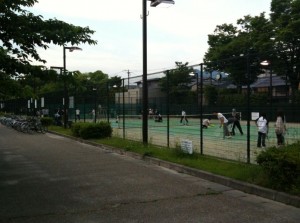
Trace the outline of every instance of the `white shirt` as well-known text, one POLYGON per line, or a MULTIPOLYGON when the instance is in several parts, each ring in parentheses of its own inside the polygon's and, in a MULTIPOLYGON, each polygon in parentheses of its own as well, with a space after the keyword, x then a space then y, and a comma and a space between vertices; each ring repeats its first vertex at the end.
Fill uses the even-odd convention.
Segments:
POLYGON ((267 121, 264 117, 260 117, 257 121, 257 123, 258 131, 262 133, 267 133, 267 121))
POLYGON ((209 126, 210 124, 210 123, 209 119, 204 119, 202 124, 206 126, 209 126))
POLYGON ((228 121, 224 115, 220 113, 217 113, 217 116, 220 121, 223 119, 223 123, 228 123, 228 121))

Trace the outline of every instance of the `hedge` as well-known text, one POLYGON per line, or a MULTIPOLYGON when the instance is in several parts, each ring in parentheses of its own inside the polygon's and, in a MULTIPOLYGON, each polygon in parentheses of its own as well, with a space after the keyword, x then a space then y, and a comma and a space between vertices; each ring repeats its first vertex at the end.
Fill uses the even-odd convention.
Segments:
POLYGON ((98 138, 102 138, 111 137, 112 135, 112 130, 111 126, 108 122, 90 123, 84 123, 78 122, 80 123, 74 123, 71 128, 71 129, 73 136, 78 137, 85 139, 98 138))
POLYGON ((278 148, 274 147, 270 148, 265 151, 261 152, 257 157, 257 162, 263 169, 269 179, 270 185, 274 189, 286 191, 291 190, 295 190, 300 191, 300 141, 298 143, 283 147, 278 148))

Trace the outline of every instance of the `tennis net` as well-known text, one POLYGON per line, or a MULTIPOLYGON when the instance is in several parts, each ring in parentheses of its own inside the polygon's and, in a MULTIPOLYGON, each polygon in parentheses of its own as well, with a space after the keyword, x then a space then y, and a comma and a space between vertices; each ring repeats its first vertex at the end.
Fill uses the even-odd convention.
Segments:
MULTIPOLYGON (((148 126, 151 127, 158 127, 167 126, 168 118, 169 120, 169 125, 172 126, 185 125, 196 126, 200 126, 201 119, 201 115, 199 114, 186 115, 185 118, 180 115, 175 115, 173 114, 168 116, 166 115, 159 115, 161 116, 153 115, 148 115, 148 126)), ((117 126, 120 128, 141 128, 142 126, 142 115, 120 115, 115 118, 116 119, 112 122, 113 126, 117 126)), ((216 115, 210 114, 202 114, 202 122, 204 119, 208 119, 212 121, 212 123, 216 124, 217 123, 217 119, 216 115)), ((227 118, 228 118, 232 117, 232 113, 221 113, 227 118)), ((238 116, 241 117, 241 112, 236 112, 240 115, 238 116)))

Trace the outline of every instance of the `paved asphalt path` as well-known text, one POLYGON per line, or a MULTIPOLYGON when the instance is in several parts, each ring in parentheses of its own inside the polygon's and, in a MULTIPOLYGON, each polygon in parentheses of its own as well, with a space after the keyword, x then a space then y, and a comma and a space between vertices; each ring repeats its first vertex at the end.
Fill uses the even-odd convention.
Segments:
POLYGON ((249 195, 231 188, 149 164, 143 161, 112 153, 107 150, 77 142, 70 139, 51 134, 24 134, 0 125, 0 223, 7 223, 58 223, 62 222, 71 223, 126 222, 151 222, 155 223, 164 222, 168 223, 172 222, 231 223, 284 223, 300 223, 300 209, 252 195, 249 195))

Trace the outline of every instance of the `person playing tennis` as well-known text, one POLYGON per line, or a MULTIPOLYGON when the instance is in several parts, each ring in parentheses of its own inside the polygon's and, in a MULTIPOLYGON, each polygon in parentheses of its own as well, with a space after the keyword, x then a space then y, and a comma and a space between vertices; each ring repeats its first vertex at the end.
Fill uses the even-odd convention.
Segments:
POLYGON ((226 138, 231 138, 230 131, 229 133, 228 126, 228 121, 224 115, 222 113, 214 112, 213 115, 216 115, 218 119, 220 122, 220 129, 223 125, 223 138, 224 140, 226 136, 226 138))
POLYGON ((183 124, 188 125, 188 119, 186 117, 186 113, 183 109, 181 113, 181 118, 180 123, 183 123, 183 120, 185 120, 185 123, 183 124))

